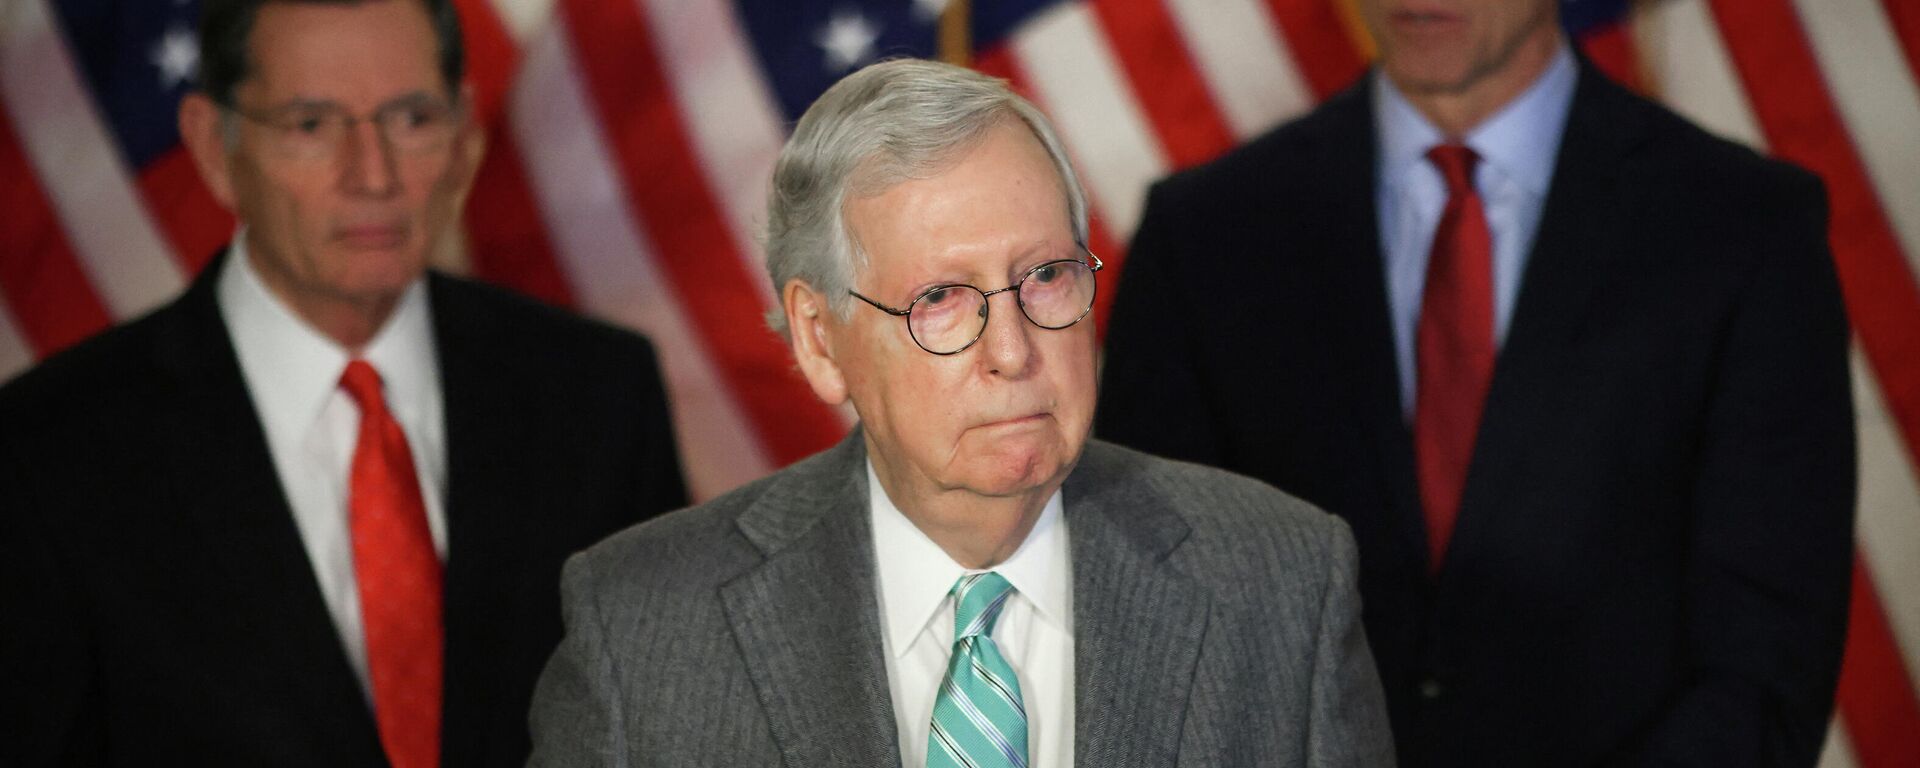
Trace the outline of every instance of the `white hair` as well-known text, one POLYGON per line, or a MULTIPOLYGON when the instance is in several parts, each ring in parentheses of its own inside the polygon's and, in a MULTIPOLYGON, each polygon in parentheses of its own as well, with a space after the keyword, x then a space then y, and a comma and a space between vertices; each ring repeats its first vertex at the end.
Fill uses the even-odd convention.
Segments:
MULTIPOLYGON (((901 182, 934 176, 962 157, 995 126, 1016 118, 1032 131, 1053 161, 1065 189, 1069 226, 1079 244, 1087 243, 1088 217, 1084 191, 1053 128, 1039 110, 1000 80, 961 67, 920 59, 894 59, 870 65, 840 80, 811 105, 780 152, 772 177, 766 235, 767 269, 778 297, 790 280, 799 279, 826 295, 830 307, 842 319, 848 318, 854 267, 865 260, 847 231, 842 207, 849 194, 860 197, 878 194, 901 182)), ((769 326, 784 335, 789 331, 781 306, 767 313, 769 326)))

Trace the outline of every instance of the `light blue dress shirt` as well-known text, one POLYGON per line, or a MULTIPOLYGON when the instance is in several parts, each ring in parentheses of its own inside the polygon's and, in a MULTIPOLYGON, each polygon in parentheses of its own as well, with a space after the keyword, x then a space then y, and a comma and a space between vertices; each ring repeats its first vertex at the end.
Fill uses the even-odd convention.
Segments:
MULTIPOLYGON (((1475 176, 1493 238, 1496 343, 1503 343, 1551 181, 1558 150, 1579 75, 1572 52, 1563 44, 1546 71, 1516 99, 1466 134, 1463 142, 1480 157, 1475 176)), ((1424 156, 1429 149, 1447 140, 1376 68, 1373 92, 1378 157, 1376 187, 1379 234, 1383 249, 1403 415, 1410 420, 1415 406, 1416 366, 1414 343, 1431 243, 1448 196, 1443 176, 1424 156)))

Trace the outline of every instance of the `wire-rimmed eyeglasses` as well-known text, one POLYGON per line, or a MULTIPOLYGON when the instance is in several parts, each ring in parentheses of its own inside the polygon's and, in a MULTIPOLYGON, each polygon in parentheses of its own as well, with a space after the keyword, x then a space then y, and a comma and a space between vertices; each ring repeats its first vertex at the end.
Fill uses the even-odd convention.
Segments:
POLYGON ((372 122, 388 146, 402 153, 423 154, 435 152, 446 147, 466 115, 464 100, 414 94, 386 103, 367 116, 353 115, 340 105, 330 102, 299 102, 264 111, 249 110, 232 103, 221 103, 223 109, 269 129, 269 144, 277 152, 299 160, 325 160, 336 156, 346 138, 361 121, 372 122))
POLYGON ((1082 248, 1087 259, 1058 259, 1033 266, 1015 284, 988 292, 968 284, 941 284, 921 292, 905 309, 890 307, 852 290, 847 293, 888 314, 906 318, 910 336, 924 351, 941 356, 957 354, 971 347, 983 334, 988 321, 990 296, 1012 291, 1025 318, 1042 329, 1060 330, 1078 323, 1091 311, 1096 293, 1094 274, 1105 266, 1097 256, 1082 248))

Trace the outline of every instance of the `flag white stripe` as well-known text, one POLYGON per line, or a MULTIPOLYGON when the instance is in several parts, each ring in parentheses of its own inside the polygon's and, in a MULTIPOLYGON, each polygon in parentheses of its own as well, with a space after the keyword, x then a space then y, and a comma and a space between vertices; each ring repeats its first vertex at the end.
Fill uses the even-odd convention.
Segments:
POLYGON ((35 361, 33 350, 14 323, 12 311, 3 298, 0 296, 0 383, 3 383, 32 365, 35 361))
POLYGON ((1643 64, 1660 91, 1659 97, 1668 106, 1709 131, 1764 152, 1767 144, 1738 78, 1725 44, 1704 0, 1669 0, 1645 5, 1635 16, 1634 34, 1643 64))
POLYGON ((1825 743, 1816 768, 1857 768, 1858 764, 1847 732, 1841 718, 1836 716, 1830 722, 1825 743))
POLYGON ((182 272, 137 194, 116 142, 108 135, 44 0, 11 0, 0 17, 0 88, 26 155, 61 222, 78 260, 111 313, 119 320, 136 316, 171 298, 184 286, 182 272))
POLYGON ((1246 139, 1310 109, 1315 100, 1285 41, 1280 38, 1266 5, 1256 0, 1165 0, 1198 71, 1204 76, 1217 106, 1238 139, 1246 139))
POLYGON ((1920 483, 1916 483, 1912 466, 1903 449, 1900 434, 1881 397, 1881 389, 1864 357, 1856 351, 1853 365, 1855 388, 1854 397, 1858 418, 1860 504, 1856 535, 1881 599, 1880 603, 1916 689, 1920 689, 1920 602, 1909 594, 1920 584, 1920 483))
POLYGON ((1014 36, 1012 49, 1043 107, 1077 160, 1076 165, 1110 234, 1122 242, 1130 240, 1141 216, 1146 188, 1167 171, 1167 161, 1121 73, 1121 69, 1089 7, 1078 2, 1055 6, 1021 28, 1014 36))
POLYGON ((1880 0, 1794 0, 1831 94, 1867 170, 1883 209, 1906 255, 1910 270, 1920 274, 1920 94, 1880 0))
POLYGON ((510 123, 562 267, 583 310, 647 334, 659 350, 669 390, 678 442, 690 489, 696 499, 705 499, 771 471, 771 464, 686 319, 686 312, 655 264, 650 245, 632 214, 613 154, 590 106, 564 18, 557 16, 526 48, 521 72, 509 95, 510 123))
MULTIPOLYGON (((764 79, 731 3, 708 0, 628 0, 641 3, 655 37, 654 43, 698 161, 726 216, 748 275, 756 277, 766 274, 759 237, 772 169, 785 137, 784 121, 764 79)), ((753 280, 763 306, 772 307, 776 301, 772 286, 764 279, 753 280)))
POLYGON ((543 29, 553 17, 553 8, 558 0, 489 0, 497 16, 517 45, 524 49, 543 29))

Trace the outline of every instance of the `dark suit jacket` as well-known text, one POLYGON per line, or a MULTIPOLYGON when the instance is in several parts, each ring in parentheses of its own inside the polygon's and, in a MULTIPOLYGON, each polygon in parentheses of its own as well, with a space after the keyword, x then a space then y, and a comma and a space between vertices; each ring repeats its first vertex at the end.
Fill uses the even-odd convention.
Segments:
POLYGON ((1221 466, 1262 478, 1346 518, 1359 542, 1366 625, 1383 677, 1404 765, 1812 765, 1831 709, 1847 609, 1855 476, 1845 317, 1828 248, 1823 190, 1812 175, 1715 138, 1583 67, 1541 223, 1491 385, 1450 550, 1438 575, 1430 578, 1410 434, 1400 403, 1375 209, 1375 131, 1366 83, 1221 159, 1154 186, 1113 313, 1096 434, 1152 452, 1221 466))
MULTIPOLYGON (((216 262, 174 304, 50 359, 0 391, 0 680, 0 764, 379 766, 385 763, 367 698, 352 672, 306 557, 215 299, 216 262)), ((474 283, 432 274, 429 287, 443 386, 448 469, 443 765, 518 766, 529 752, 525 715, 536 675, 561 634, 556 582, 565 556, 622 527, 685 502, 662 387, 648 342, 474 283)))
MULTIPOLYGON (((532 713, 537 766, 755 766, 881 768, 901 762, 881 639, 863 435, 857 430, 839 446, 707 504, 629 530, 568 561, 564 583, 567 636, 540 680, 532 713)), ((1063 488, 1074 594, 1075 763, 1099 767, 1391 766, 1384 707, 1353 602, 1353 543, 1340 521, 1263 484, 1215 470, 1158 459, 1096 441, 1090 444, 1063 488)))

